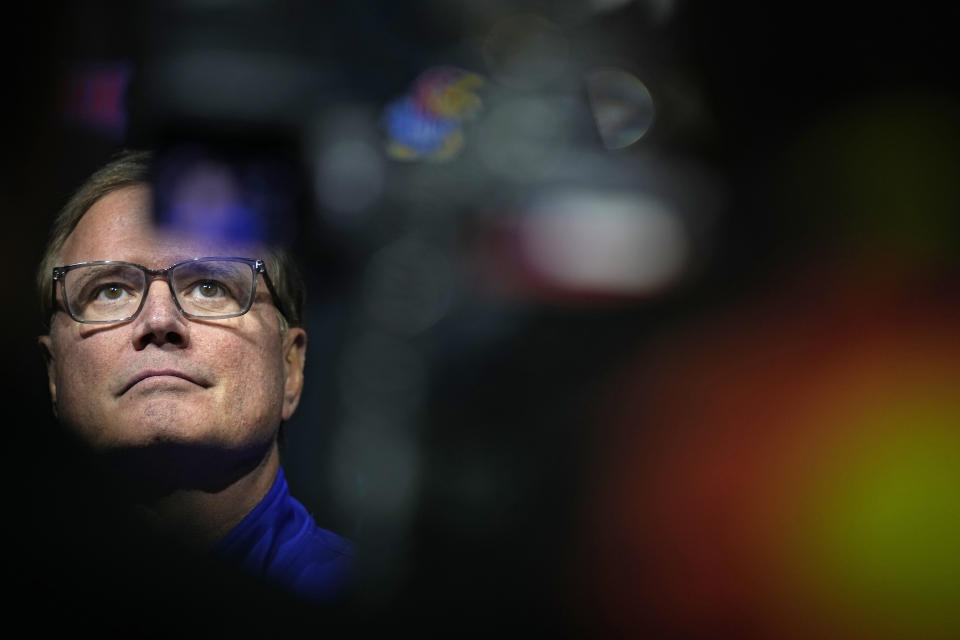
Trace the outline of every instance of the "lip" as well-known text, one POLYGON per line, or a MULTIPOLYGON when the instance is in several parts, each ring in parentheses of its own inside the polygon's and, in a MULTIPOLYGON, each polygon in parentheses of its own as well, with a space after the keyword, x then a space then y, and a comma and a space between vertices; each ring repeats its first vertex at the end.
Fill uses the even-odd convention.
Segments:
POLYGON ((139 372, 130 379, 124 386, 119 395, 124 394, 139 383, 145 380, 157 377, 175 377, 183 379, 199 386, 205 386, 194 378, 187 374, 178 370, 170 369, 152 369, 139 372))

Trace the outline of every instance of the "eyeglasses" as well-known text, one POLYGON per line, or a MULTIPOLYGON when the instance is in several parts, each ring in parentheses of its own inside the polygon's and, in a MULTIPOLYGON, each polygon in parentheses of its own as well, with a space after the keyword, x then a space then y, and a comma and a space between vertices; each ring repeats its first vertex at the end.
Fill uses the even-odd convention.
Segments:
POLYGON ((257 274, 262 274, 276 306, 287 317, 267 273, 263 260, 232 257, 202 257, 181 262, 160 270, 154 270, 135 263, 109 260, 84 262, 53 268, 53 301, 56 308, 56 282, 60 282, 65 309, 75 321, 83 323, 107 323, 128 321, 136 317, 143 308, 149 284, 157 278, 166 280, 178 310, 186 317, 212 319, 236 317, 249 312, 255 298, 257 274))

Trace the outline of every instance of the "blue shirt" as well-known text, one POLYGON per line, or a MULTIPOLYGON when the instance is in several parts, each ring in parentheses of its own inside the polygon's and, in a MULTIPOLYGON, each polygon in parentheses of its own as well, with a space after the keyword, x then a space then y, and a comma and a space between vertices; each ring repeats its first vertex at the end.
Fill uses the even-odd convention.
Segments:
POLYGON ((269 492, 251 512, 219 542, 214 552, 219 556, 235 562, 253 574, 300 597, 316 602, 331 602, 345 596, 351 582, 354 551, 352 543, 329 531, 318 527, 303 505, 290 495, 282 468, 279 468, 274 482, 269 492))

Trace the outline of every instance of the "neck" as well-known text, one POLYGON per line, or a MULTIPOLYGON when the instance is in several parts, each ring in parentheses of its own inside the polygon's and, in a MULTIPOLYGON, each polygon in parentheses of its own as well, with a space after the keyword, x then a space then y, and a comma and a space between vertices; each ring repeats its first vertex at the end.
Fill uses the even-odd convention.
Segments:
POLYGON ((275 479, 279 466, 279 451, 275 440, 258 462, 230 480, 212 487, 195 487, 177 488, 137 501, 134 510, 150 527, 187 545, 201 550, 210 549, 246 516, 269 491, 275 479))

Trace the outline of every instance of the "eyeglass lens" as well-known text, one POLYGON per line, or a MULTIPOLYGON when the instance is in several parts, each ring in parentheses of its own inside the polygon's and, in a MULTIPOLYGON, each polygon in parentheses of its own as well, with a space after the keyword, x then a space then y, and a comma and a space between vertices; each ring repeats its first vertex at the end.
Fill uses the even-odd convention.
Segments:
MULTIPOLYGON (((168 275, 179 306, 185 313, 198 317, 220 317, 242 313, 249 308, 255 284, 255 274, 249 263, 233 261, 198 261, 184 263, 171 270, 168 275)), ((147 274, 136 266, 119 264, 77 266, 64 275, 64 290, 69 311, 76 317, 84 321, 107 322, 125 319, 137 313, 147 289, 147 274)))

